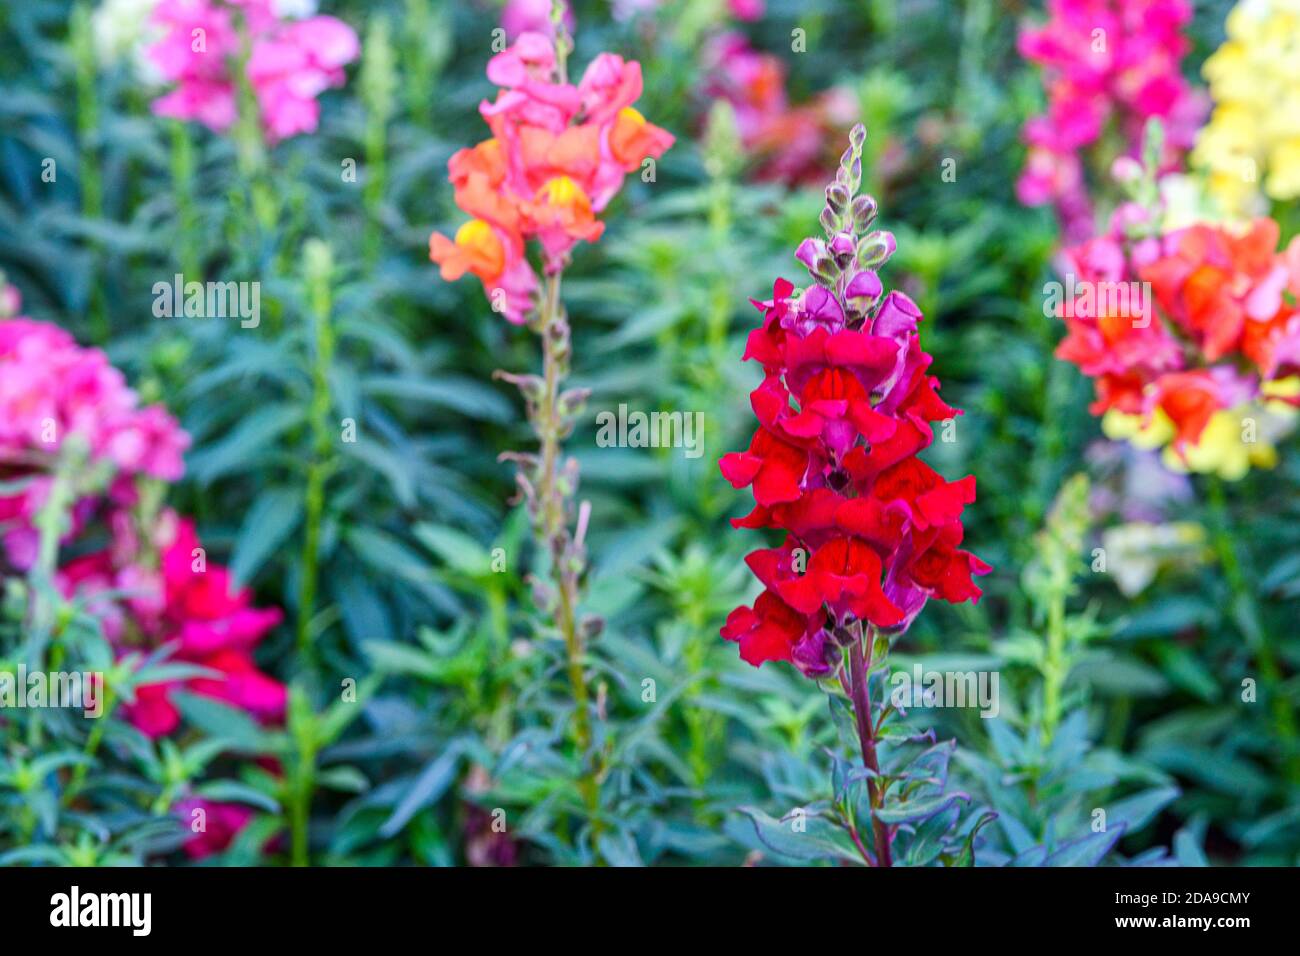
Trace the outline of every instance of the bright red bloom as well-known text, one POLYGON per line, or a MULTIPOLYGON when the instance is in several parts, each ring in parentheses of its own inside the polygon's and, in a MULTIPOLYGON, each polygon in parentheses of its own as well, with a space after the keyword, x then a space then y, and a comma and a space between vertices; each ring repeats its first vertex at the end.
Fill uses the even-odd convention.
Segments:
MULTIPOLYGON (((721 635, 740 644, 741 658, 756 665, 768 660, 788 660, 809 676, 824 676, 839 667, 841 630, 862 621, 877 628, 906 628, 930 596, 955 602, 980 598, 971 576, 989 572, 988 565, 958 547, 963 536, 961 513, 976 498, 973 476, 950 483, 914 456, 932 441, 931 423, 961 414, 938 397, 938 380, 927 374, 932 358, 921 350, 916 330, 921 311, 899 292, 885 295, 874 270, 847 263, 861 244, 853 231, 828 231, 827 240, 806 239, 798 256, 819 281, 800 293, 786 280, 776 282, 771 301, 753 303, 764 312, 763 324, 749 335, 745 357, 760 362, 767 376, 750 397, 759 425, 747 451, 725 455, 718 464, 733 487, 752 486, 756 506, 733 527, 785 529, 788 535, 782 547, 755 551, 745 559, 765 589, 753 606, 734 610, 721 635), (827 274, 833 256, 843 265, 839 277, 827 274)), ((878 232, 860 247, 892 252, 893 238, 878 232)))
POLYGON ((801 485, 808 467, 808 452, 782 440, 769 430, 761 428, 755 433, 747 452, 729 453, 721 459, 720 466, 724 477, 736 488, 753 485, 755 499, 760 505, 769 506, 797 500, 801 493, 801 485))
POLYGON ((795 611, 770 591, 763 591, 752 607, 742 606, 731 612, 721 632, 724 638, 739 643, 741 659, 757 667, 767 661, 793 661, 798 657, 809 661, 810 673, 825 673, 828 669, 819 652, 825 639, 822 635, 823 620, 816 615, 808 616, 795 611))
POLYGON ((859 538, 842 536, 830 539, 815 550, 811 556, 792 538, 782 548, 758 550, 745 559, 760 581, 792 608, 805 615, 817 613, 825 605, 837 616, 848 614, 885 628, 899 623, 903 614, 885 595, 881 587, 882 559, 869 543, 859 538))
POLYGON ((919 531, 956 522, 960 517, 965 505, 976 500, 976 481, 974 476, 967 476, 955 482, 947 482, 936 472, 918 458, 912 457, 895 464, 878 475, 870 491, 871 497, 884 503, 897 506, 904 510, 911 525, 919 531))
POLYGON ((956 603, 968 600, 978 600, 983 591, 974 584, 973 576, 988 573, 991 567, 969 552, 956 548, 963 540, 963 529, 960 523, 953 522, 916 537, 911 550, 895 567, 895 583, 902 589, 910 587, 933 597, 956 603))

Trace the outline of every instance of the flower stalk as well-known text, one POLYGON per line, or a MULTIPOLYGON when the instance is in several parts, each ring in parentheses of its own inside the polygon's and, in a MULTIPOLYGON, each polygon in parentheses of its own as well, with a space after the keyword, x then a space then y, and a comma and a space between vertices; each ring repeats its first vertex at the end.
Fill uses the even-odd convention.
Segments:
POLYGON ((584 542, 589 506, 585 501, 580 508, 577 534, 570 535, 568 524, 570 501, 577 489, 576 467, 561 467, 562 439, 571 430, 576 394, 565 395, 561 390, 569 371, 571 348, 570 330, 560 296, 562 270, 546 277, 536 328, 542 344, 543 375, 533 423, 542 450, 536 473, 534 524, 540 546, 549 555, 553 593, 550 597, 554 624, 565 642, 566 670, 575 709, 571 736, 581 764, 579 788, 595 837, 600 834, 598 769, 592 763, 593 733, 585 671, 585 634, 577 618, 580 579, 586 564, 584 542))
POLYGON ((586 564, 584 540, 590 516, 589 503, 579 505, 572 534, 569 525, 578 482, 576 461, 562 459, 562 440, 569 435, 589 392, 564 388, 571 362, 571 333, 560 295, 563 271, 577 242, 594 242, 604 233, 605 223, 596 218, 618 191, 626 175, 662 154, 674 141, 669 133, 647 122, 632 106, 643 89, 639 64, 605 52, 591 61, 577 85, 568 82, 568 59, 573 43, 560 25, 563 9, 553 11, 554 37, 527 31, 487 63, 488 78, 501 89, 494 103, 486 101, 479 108, 493 136, 452 156, 447 167, 457 206, 470 217, 449 237, 437 231, 430 235, 430 256, 448 282, 473 273, 481 282, 494 310, 515 325, 526 325, 541 338, 542 375, 498 372, 494 376, 520 388, 539 447, 538 453, 506 452, 500 459, 516 463, 520 498, 526 502, 538 551, 548 556, 549 573, 531 578, 535 603, 564 640, 567 677, 575 707, 570 734, 579 760, 578 789, 589 820, 592 842, 599 854, 601 758, 594 752, 593 708, 585 671, 586 644, 603 626, 597 617, 578 617, 581 578, 586 564), (530 247, 540 250, 541 278, 528 254, 530 247), (560 169, 552 159, 562 154, 571 157, 560 169))
POLYGON ((318 240, 310 240, 304 248, 304 269, 315 333, 315 344, 311 369, 312 393, 309 416, 312 439, 312 451, 307 470, 305 493, 305 529, 302 554, 302 574, 299 593, 297 632, 298 649, 306 661, 312 660, 312 619, 316 601, 319 572, 319 542, 324 510, 326 480, 332 467, 333 438, 328 422, 332 401, 328 373, 333 363, 334 335, 330 320, 331 302, 330 273, 332 269, 332 258, 328 245, 318 240))
POLYGON ((876 738, 880 728, 873 723, 869 688, 872 648, 875 638, 874 629, 868 629, 864 635, 861 622, 857 622, 849 650, 849 686, 864 764, 871 774, 867 782, 869 802, 872 808, 872 824, 876 866, 892 867, 891 836, 888 826, 876 817, 875 812, 882 808, 884 795, 879 776, 880 771, 876 748, 876 738))

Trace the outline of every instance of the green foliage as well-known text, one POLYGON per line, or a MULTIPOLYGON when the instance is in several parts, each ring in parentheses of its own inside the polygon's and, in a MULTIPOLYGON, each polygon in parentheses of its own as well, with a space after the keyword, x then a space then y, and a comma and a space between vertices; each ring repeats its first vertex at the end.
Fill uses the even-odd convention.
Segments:
MULTIPOLYGON (((574 752, 564 642, 534 609, 533 580, 547 576, 500 453, 529 441, 520 399, 493 371, 537 368, 532 338, 493 314, 475 282, 443 283, 426 257, 429 230, 455 228, 445 160, 476 135, 495 6, 424 0, 324 2, 362 34, 364 55, 345 88, 323 96, 321 129, 255 158, 198 126, 157 119, 128 64, 97 64, 84 6, 33 0, 0 11, 0 268, 23 291, 25 311, 106 349, 146 400, 166 402, 194 439, 171 505, 195 518, 214 557, 288 619, 260 651, 259 663, 293 688, 286 727, 266 727, 206 697, 182 695, 185 731, 155 744, 116 712, 143 682, 189 675, 163 651, 117 661, 92 613, 60 597, 48 575, 3 580, 0 669, 37 661, 107 671, 108 716, 92 722, 53 710, 0 713, 0 864, 184 862, 184 801, 198 796, 251 808, 253 821, 215 862, 234 864, 815 864, 863 861, 847 827, 871 829, 856 746, 816 685, 783 666, 748 667, 717 632, 729 609, 753 597, 742 540, 727 524, 750 505, 717 474, 717 457, 749 441, 748 393, 760 374, 739 358, 774 278, 799 276, 792 252, 820 211, 820 193, 749 181, 733 109, 703 100, 698 49, 726 4, 666 3, 658 14, 617 24, 604 2, 578 3, 575 64, 606 48, 643 61, 646 116, 679 136, 651 183, 631 176, 599 245, 579 247, 563 287, 574 334, 573 383, 592 392, 566 448, 578 461, 592 511, 583 615, 605 622, 587 644, 594 736, 589 753, 574 752), (705 413, 705 453, 597 447, 595 410, 631 407, 705 413), (261 282, 261 323, 153 317, 153 283, 187 278, 261 282), (595 773, 600 827, 588 818, 579 781, 595 773), (56 161, 57 182, 40 181, 43 158, 56 161)), ((968 511, 967 543, 995 567, 979 606, 930 606, 892 650, 891 666, 993 670, 1002 676, 999 717, 954 708, 913 709, 882 747, 883 772, 899 781, 880 817, 898 828, 898 862, 915 865, 1300 864, 1300 746, 1287 720, 1299 703, 1300 460, 1292 442, 1276 472, 1256 472, 1219 498, 1199 480, 1173 516, 1214 531, 1215 560, 1168 571, 1133 599, 1093 566, 1104 472, 1087 381, 1052 355, 1062 330, 1040 307, 1057 236, 1047 213, 1021 209, 1011 189, 1023 157, 1018 128, 1037 94, 1014 50, 1014 21, 983 0, 961 6, 770 2, 749 36, 785 61, 795 101, 841 82, 869 127, 863 179, 898 226, 899 252, 886 271, 926 311, 921 333, 948 402, 966 409, 952 442, 936 442, 925 457, 948 478, 977 474, 980 498, 968 511), (810 54, 790 53, 793 26, 807 30, 810 54)), ((875 672, 875 701, 886 700, 889 674, 875 672)))

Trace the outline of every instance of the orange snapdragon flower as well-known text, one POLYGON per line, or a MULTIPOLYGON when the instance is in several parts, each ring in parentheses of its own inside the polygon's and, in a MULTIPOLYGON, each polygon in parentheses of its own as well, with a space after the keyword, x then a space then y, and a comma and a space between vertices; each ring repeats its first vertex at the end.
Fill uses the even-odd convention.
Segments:
POLYGON ((472 218, 450 239, 436 231, 430 238, 430 258, 440 265, 442 278, 453 280, 468 272, 480 277, 496 308, 502 292, 506 300, 502 309, 511 321, 521 322, 532 307, 538 282, 525 254, 527 240, 537 239, 548 275, 560 270, 575 243, 597 240, 605 228, 597 217, 621 187, 626 175, 650 157, 660 156, 673 142, 673 136, 647 122, 632 106, 643 90, 639 64, 605 52, 594 59, 577 85, 563 83, 552 37, 524 31, 512 46, 491 58, 487 77, 501 88, 493 101, 484 101, 479 109, 493 137, 453 155, 448 166, 457 206, 472 218))

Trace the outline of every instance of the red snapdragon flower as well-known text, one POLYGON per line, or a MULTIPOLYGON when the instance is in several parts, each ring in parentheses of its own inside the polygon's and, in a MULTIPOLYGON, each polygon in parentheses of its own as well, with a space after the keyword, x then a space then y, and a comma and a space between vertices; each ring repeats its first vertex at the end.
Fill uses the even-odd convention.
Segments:
MULTIPOLYGON (((849 163, 829 190, 825 221, 836 223, 825 241, 811 238, 801 245, 798 258, 810 267, 816 283, 801 291, 784 279, 776 281, 771 300, 753 303, 765 314, 761 326, 750 334, 744 357, 762 364, 766 378, 750 395, 759 426, 747 450, 724 455, 718 465, 734 488, 751 487, 756 505, 749 515, 732 521, 734 527, 785 529, 783 545, 750 553, 747 562, 765 589, 754 604, 734 610, 720 633, 739 644, 742 659, 757 666, 767 660, 788 660, 810 677, 832 673, 841 657, 836 635, 857 620, 885 629, 905 629, 930 596, 953 602, 978 599, 981 592, 972 579, 992 569, 962 548, 962 509, 976 499, 973 475, 950 483, 915 456, 934 440, 930 424, 961 414, 938 397, 939 380, 927 374, 932 358, 921 349, 916 330, 921 311, 901 292, 884 295, 876 270, 895 248, 889 233, 868 232, 876 210, 870 197, 851 198, 860 174, 849 163)), ((856 150, 865 135, 860 126, 853 133, 856 150)))
POLYGON ((123 707, 125 717, 152 739, 172 733, 180 726, 180 713, 170 696, 181 685, 188 691, 224 701, 268 724, 283 720, 287 694, 285 686, 257 669, 252 652, 267 633, 283 619, 279 608, 253 608, 251 591, 234 587, 228 568, 205 562, 199 571, 194 563, 200 546, 192 521, 168 513, 160 523, 158 568, 148 568, 139 555, 107 550, 79 557, 60 569, 59 582, 64 593, 93 601, 97 615, 112 602, 96 600, 96 593, 118 589, 130 593, 125 610, 103 613, 107 635, 122 653, 137 647, 149 648, 175 641, 173 660, 195 664, 215 672, 213 676, 139 687, 136 702, 123 707))

